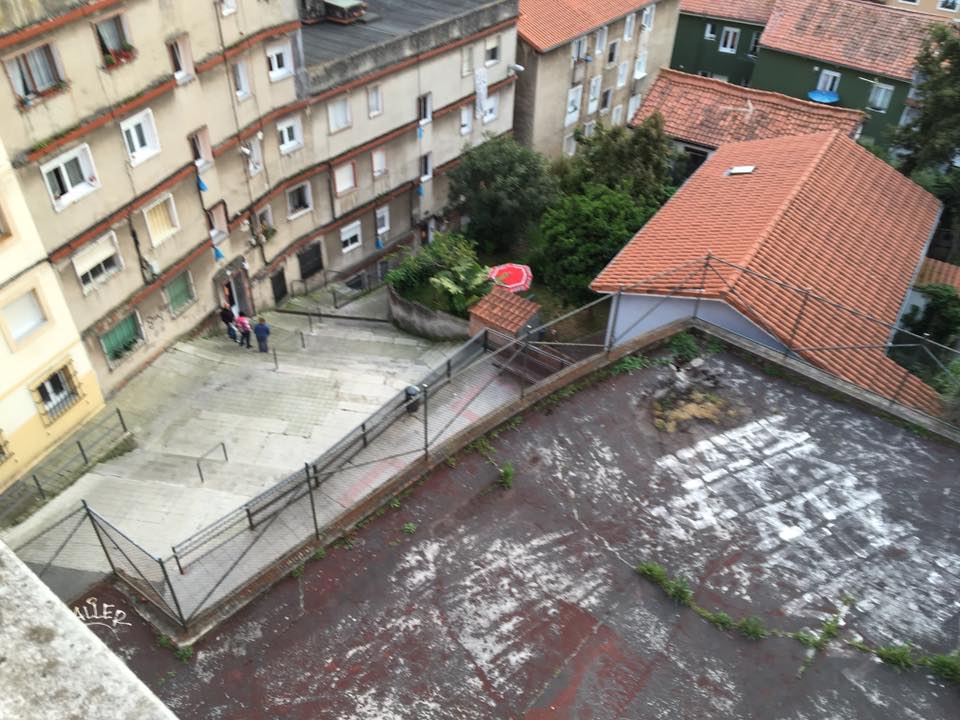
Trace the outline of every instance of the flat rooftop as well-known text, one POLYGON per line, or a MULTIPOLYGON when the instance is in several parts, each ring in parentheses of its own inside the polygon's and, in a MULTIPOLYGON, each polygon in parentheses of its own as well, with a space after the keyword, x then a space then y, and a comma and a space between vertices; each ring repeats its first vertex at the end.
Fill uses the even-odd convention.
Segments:
POLYGON ((491 0, 367 0, 367 15, 365 20, 349 25, 341 25, 327 22, 302 26, 302 32, 305 61, 308 67, 322 65, 370 49, 492 4, 491 0))
POLYGON ((93 627, 182 719, 219 717, 376 719, 529 717, 655 718, 902 719, 948 720, 960 717, 960 693, 921 669, 900 672, 846 643, 907 644, 933 654, 956 649, 960 611, 960 450, 789 381, 725 350, 706 358, 702 370, 714 418, 657 426, 653 407, 680 408, 662 391, 675 381, 672 368, 656 366, 600 381, 558 404, 527 412, 519 425, 491 440, 495 460, 517 468, 512 490, 499 488, 497 468, 473 453, 441 466, 408 496, 297 576, 282 581, 198 644, 190 664, 178 662, 117 591, 105 585, 90 593, 127 611, 132 624, 116 631, 93 627), (634 572, 634 565, 650 560, 689 580, 697 604, 738 618, 755 615, 767 628, 815 633, 836 613, 840 634, 817 654, 787 636, 753 640, 716 629, 634 572))

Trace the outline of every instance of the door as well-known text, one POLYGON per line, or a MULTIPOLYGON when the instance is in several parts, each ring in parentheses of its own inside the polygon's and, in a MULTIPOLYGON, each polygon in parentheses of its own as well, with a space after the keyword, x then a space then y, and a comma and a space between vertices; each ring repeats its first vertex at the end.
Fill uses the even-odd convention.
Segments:
POLYGON ((288 296, 288 291, 285 276, 285 269, 281 268, 279 271, 271 276, 271 282, 274 300, 276 304, 280 303, 288 296))
POLYGON ((313 243, 302 250, 297 254, 300 268, 300 277, 304 280, 314 275, 323 269, 322 251, 319 243, 313 243))

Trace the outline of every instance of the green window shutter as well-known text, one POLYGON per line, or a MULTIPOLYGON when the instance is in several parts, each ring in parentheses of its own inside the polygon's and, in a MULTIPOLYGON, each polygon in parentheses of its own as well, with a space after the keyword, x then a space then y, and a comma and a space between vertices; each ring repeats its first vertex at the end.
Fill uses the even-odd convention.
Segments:
POLYGON ((187 272, 183 272, 171 281, 165 288, 171 313, 176 315, 186 306, 194 300, 193 289, 187 272))
POLYGON ((105 353, 110 360, 118 360, 138 343, 141 337, 136 315, 131 314, 102 336, 101 341, 105 353))

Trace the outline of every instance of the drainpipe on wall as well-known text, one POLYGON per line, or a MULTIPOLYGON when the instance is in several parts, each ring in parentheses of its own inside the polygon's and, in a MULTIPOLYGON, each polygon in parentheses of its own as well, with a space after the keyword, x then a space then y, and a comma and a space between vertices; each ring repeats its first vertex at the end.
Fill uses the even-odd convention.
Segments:
POLYGON ((143 256, 138 235, 132 223, 132 218, 129 214, 127 218, 130 234, 134 245, 138 260, 138 265, 144 285, 148 285, 153 282, 153 278, 146 275, 145 266, 147 262, 146 258, 143 256))

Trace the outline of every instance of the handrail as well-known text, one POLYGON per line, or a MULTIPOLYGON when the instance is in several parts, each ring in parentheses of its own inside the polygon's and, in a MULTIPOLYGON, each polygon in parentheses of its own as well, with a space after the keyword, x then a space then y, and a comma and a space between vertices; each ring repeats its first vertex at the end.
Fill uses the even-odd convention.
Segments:
POLYGON ((229 462, 229 460, 225 443, 226 442, 219 442, 197 458, 196 465, 199 476, 202 483, 205 482, 202 470, 201 462, 206 459, 208 455, 219 447, 222 449, 223 459, 225 462, 229 462))

